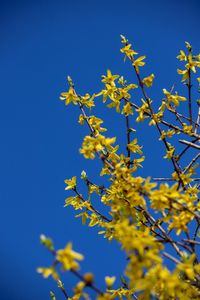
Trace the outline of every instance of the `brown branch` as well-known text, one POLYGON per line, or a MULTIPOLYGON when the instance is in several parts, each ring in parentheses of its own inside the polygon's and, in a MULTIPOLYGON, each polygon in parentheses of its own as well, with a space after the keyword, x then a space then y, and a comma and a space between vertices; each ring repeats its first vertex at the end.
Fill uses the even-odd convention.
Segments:
MULTIPOLYGON (((144 88, 144 85, 141 79, 138 71, 134 65, 134 68, 136 75, 138 79, 138 81, 142 91, 142 93, 145 99, 151 113, 150 114, 151 119, 153 119, 154 114, 153 109, 151 106, 149 97, 147 95, 144 88)), ((184 189, 185 187, 184 183, 180 175, 181 171, 181 170, 174 156, 172 156, 171 159, 170 159, 178 176, 180 184, 181 184, 184 189)), ((160 136, 162 135, 162 131, 160 127, 159 123, 156 119, 155 122, 157 129, 159 132, 160 136)), ((162 140, 164 144, 167 151, 171 150, 170 149, 165 137, 162 140)), ((133 58, 132 61, 133 63, 133 58)))
MULTIPOLYGON (((130 144, 131 141, 130 136, 131 132, 130 132, 129 117, 130 116, 126 116, 126 130, 127 140, 127 144, 130 144)), ((127 145, 127 155, 129 159, 128 166, 128 168, 130 168, 130 164, 131 152, 129 148, 128 147, 127 145)))
MULTIPOLYGON (((186 149, 183 149, 183 150, 178 156, 176 159, 177 161, 180 160, 180 159, 185 152, 190 148, 190 145, 188 145, 184 148, 186 149)), ((190 142, 194 143, 199 140, 197 138, 193 140, 190 142)))
MULTIPOLYGON (((192 109, 191 94, 191 87, 192 89, 191 80, 191 71, 189 68, 188 75, 188 84, 187 82, 188 90, 188 101, 189 117, 191 127, 193 125, 192 120, 193 120, 192 113, 192 109)), ((189 59, 188 62, 189 64, 189 59)))
POLYGON ((192 244, 200 245, 200 242, 194 240, 188 239, 190 240, 186 239, 183 239, 183 241, 187 243, 192 244))
POLYGON ((176 251, 179 256, 183 255, 181 253, 181 251, 174 241, 171 239, 164 229, 153 217, 153 216, 150 215, 146 210, 142 209, 144 213, 144 215, 145 215, 154 223, 154 227, 155 225, 162 233, 166 239, 167 240, 169 241, 172 246, 176 251))
POLYGON ((178 264, 181 262, 173 256, 166 252, 162 252, 162 255, 174 262, 174 263, 178 264))
POLYGON ((198 129, 198 128, 200 125, 200 104, 198 107, 198 113, 196 123, 194 132, 197 133, 198 129))
POLYGON ((193 148, 199 149, 200 151, 200 146, 197 145, 191 142, 184 140, 179 140, 180 143, 188 145, 193 148))
MULTIPOLYGON (((94 212, 99 215, 102 219, 108 222, 111 222, 111 220, 109 219, 101 213, 96 209, 95 209, 91 203, 90 202, 90 206, 93 211, 94 212)), ((77 196, 84 202, 86 201, 82 196, 77 190, 75 187, 74 189, 73 189, 77 196)))
POLYGON ((200 153, 198 153, 192 160, 188 165, 188 167, 187 165, 183 171, 183 173, 186 173, 192 166, 200 156, 200 153))
POLYGON ((86 286, 90 287, 90 288, 96 292, 97 294, 101 295, 105 294, 103 292, 92 283, 88 283, 85 279, 84 276, 77 272, 77 271, 73 269, 69 270, 78 278, 82 281, 85 282, 86 286))
MULTIPOLYGON (((183 127, 183 123, 181 119, 178 118, 182 118, 188 121, 190 121, 190 118, 187 117, 183 115, 178 112, 177 111, 175 107, 169 106, 171 107, 167 107, 168 110, 176 115, 177 118, 180 122, 183 127)), ((196 127, 197 127, 198 129, 199 125, 197 121, 195 122, 193 119, 192 122, 195 126, 196 127)))
MULTIPOLYGON (((176 181, 176 179, 172 178, 165 178, 159 177, 161 178, 152 178, 153 181, 176 181)), ((194 182, 195 181, 200 181, 200 178, 192 178, 194 182)))

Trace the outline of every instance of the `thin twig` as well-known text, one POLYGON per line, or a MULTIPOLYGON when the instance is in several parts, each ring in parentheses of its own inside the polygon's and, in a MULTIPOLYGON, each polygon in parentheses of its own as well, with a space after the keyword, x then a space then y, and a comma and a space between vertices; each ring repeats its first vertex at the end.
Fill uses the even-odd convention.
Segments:
POLYGON ((72 273, 82 281, 85 282, 86 286, 88 286, 96 292, 97 294, 102 295, 104 294, 100 289, 96 287, 93 283, 89 283, 88 285, 88 283, 85 279, 84 276, 83 276, 75 270, 73 269, 70 270, 71 272, 72 273))
MULTIPOLYGON (((93 207, 93 206, 90 202, 90 208, 103 219, 108 222, 111 222, 111 220, 109 219, 93 207)), ((75 187, 74 189, 73 189, 77 196, 84 202, 86 201, 82 196, 77 190, 75 187)))
MULTIPOLYGON (((129 121, 129 117, 127 114, 126 119, 126 129, 127 141, 127 145, 131 142, 130 135, 131 134, 130 129, 129 121)), ((130 148, 129 150, 128 145, 127 148, 127 155, 129 159, 128 165, 128 169, 130 167, 130 163, 131 153, 130 148)))
POLYGON ((191 94, 191 87, 192 89, 191 80, 191 71, 189 68, 188 75, 188 85, 187 83, 188 89, 188 101, 189 115, 190 123, 191 127, 193 125, 192 120, 193 120, 192 113, 192 109, 191 94))
POLYGON ((178 264, 181 262, 173 256, 166 252, 162 252, 162 255, 174 262, 174 263, 178 264))
MULTIPOLYGON (((148 97, 144 88, 144 85, 141 79, 138 71, 134 65, 134 69, 138 80, 138 82, 141 88, 142 93, 148 105, 150 111, 150 115, 151 119, 153 119, 154 113, 153 109, 151 106, 150 102, 150 98, 148 97)), ((174 156, 172 156, 171 159, 170 159, 173 165, 179 179, 180 184, 181 184, 184 190, 185 186, 185 185, 180 175, 181 171, 182 172, 174 156)), ((155 119, 155 124, 160 135, 161 137, 162 133, 162 130, 161 130, 159 122, 156 120, 155 119)), ((171 150, 170 149, 165 137, 162 140, 164 144, 167 151, 171 150)), ((134 62, 133 60, 132 58, 132 62, 134 62)))
POLYGON ((193 148, 199 149, 200 151, 200 146, 197 145, 191 142, 184 140, 179 140, 180 143, 188 145, 193 148))
POLYGON ((187 243, 192 244, 200 245, 200 242, 193 240, 189 239, 191 240, 185 239, 182 240, 187 243))
MULTIPOLYGON (((153 181, 176 181, 176 179, 172 178, 152 178, 153 181)), ((200 178, 192 178, 193 181, 200 181, 200 178)))
POLYGON ((200 125, 200 104, 198 108, 198 113, 196 123, 194 132, 197 133, 198 129, 200 125))
MULTIPOLYGON (((162 124, 168 127, 169 128, 176 130, 178 132, 180 132, 187 135, 189 134, 185 133, 183 129, 178 126, 177 126, 166 121, 161 119, 160 122, 162 124)), ((134 103, 129 101, 129 99, 123 98, 125 101, 130 103, 130 105, 136 109, 139 109, 140 107, 134 103)), ((189 135, 189 136, 194 137, 198 140, 200 140, 200 135, 196 134, 198 133, 192 132, 189 135)), ((151 113, 147 112, 144 112, 144 115, 151 117, 151 113)))
POLYGON ((192 160, 188 165, 188 167, 187 165, 183 171, 183 173, 186 173, 192 166, 195 162, 200 156, 200 153, 198 153, 192 160))
MULTIPOLYGON (((181 153, 178 155, 176 159, 177 161, 180 160, 180 159, 185 152, 190 148, 190 145, 188 145, 184 148, 186 149, 183 149, 181 153)), ((193 140, 190 142, 194 143, 199 140, 197 138, 193 140)))
POLYGON ((145 214, 149 219, 153 221, 154 225, 160 230, 165 237, 170 243, 176 251, 179 256, 181 256, 181 251, 174 241, 171 239, 164 229, 147 211, 143 209, 143 210, 145 214))

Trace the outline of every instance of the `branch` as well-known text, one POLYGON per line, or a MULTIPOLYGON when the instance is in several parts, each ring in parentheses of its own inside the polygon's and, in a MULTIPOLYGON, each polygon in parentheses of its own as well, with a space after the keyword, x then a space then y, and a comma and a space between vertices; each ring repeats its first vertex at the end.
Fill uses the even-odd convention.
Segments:
POLYGON ((195 162, 200 156, 200 153, 198 153, 192 160, 184 170, 183 173, 186 173, 192 166, 195 162))
MULTIPOLYGON (((152 178, 153 181, 176 181, 176 179, 172 178, 164 178, 160 177, 162 178, 152 178)), ((192 178, 194 182, 195 181, 200 181, 200 178, 192 178)), ((198 154, 199 155, 200 157, 200 154, 198 154)))
MULTIPOLYGON (((129 118, 130 117, 126 116, 126 126, 127 140, 127 144, 130 144, 131 140, 130 137, 130 133, 131 133, 130 131, 129 118)), ((127 146, 127 150, 128 158, 130 159, 131 157, 131 152, 129 148, 127 146)), ((130 166, 130 160, 129 159, 128 165, 128 169, 130 166)))
POLYGON ((198 128, 200 125, 200 104, 198 108, 198 113, 196 123, 194 132, 197 133, 198 128))
POLYGON ((103 292, 92 283, 87 284, 89 283, 85 280, 84 276, 83 276, 75 270, 73 269, 69 270, 77 277, 82 281, 85 282, 86 286, 88 286, 96 292, 97 294, 101 295, 105 294, 103 292))
POLYGON ((191 147, 195 148, 200 150, 200 146, 197 145, 191 142, 184 140, 179 140, 180 143, 188 145, 191 147))
MULTIPOLYGON (((189 114, 190 124, 192 127, 192 119, 193 121, 192 114, 192 109, 191 94, 191 87, 192 89, 191 80, 191 69, 189 69, 188 74, 188 85, 187 83, 188 89, 188 102, 189 114)), ((187 56, 187 58, 189 64, 189 60, 187 56)), ((191 53, 191 50, 188 51, 191 53)))
POLYGON ((175 263, 178 264, 180 263, 180 261, 168 253, 167 252, 163 252, 162 255, 166 257, 175 263))

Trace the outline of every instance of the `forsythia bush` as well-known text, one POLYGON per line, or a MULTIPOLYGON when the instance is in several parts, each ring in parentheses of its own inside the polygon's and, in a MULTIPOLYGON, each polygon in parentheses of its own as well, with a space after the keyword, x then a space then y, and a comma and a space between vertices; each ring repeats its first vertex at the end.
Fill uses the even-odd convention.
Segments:
MULTIPOLYGON (((99 227, 99 233, 109 240, 115 239, 121 246, 127 257, 127 264, 119 288, 113 289, 115 277, 105 276, 105 291, 99 289, 94 283, 94 277, 92 273, 80 274, 79 265, 84 256, 74 251, 70 242, 64 249, 55 250, 52 240, 42 234, 41 241, 53 255, 53 261, 51 266, 38 268, 38 272, 46 278, 51 276, 56 280, 66 299, 90 299, 89 289, 93 289, 96 293, 97 300, 123 299, 200 299, 200 267, 198 251, 200 244, 199 238, 200 218, 199 180, 197 173, 197 161, 200 157, 200 137, 199 133, 200 123, 200 100, 192 99, 192 88, 199 93, 200 77, 195 77, 196 69, 200 67, 200 54, 195 55, 191 45, 186 41, 186 50, 181 50, 177 58, 183 65, 182 69, 176 70, 181 76, 181 81, 185 86, 185 95, 180 95, 173 87, 169 90, 163 89, 163 98, 160 102, 160 107, 156 109, 153 101, 148 95, 148 89, 152 87, 155 75, 151 74, 143 79, 141 73, 146 57, 139 55, 125 37, 121 36, 122 47, 121 51, 130 62, 135 73, 135 83, 129 83, 122 77, 115 75, 109 70, 102 76, 103 88, 99 93, 79 95, 71 78, 68 77, 69 89, 61 94, 60 99, 65 101, 65 105, 74 104, 80 110, 79 123, 88 127, 88 135, 84 138, 80 152, 86 159, 92 159, 98 158, 102 163, 102 168, 100 176, 105 176, 107 184, 97 185, 83 170, 81 177, 87 189, 86 197, 80 193, 75 176, 65 180, 66 190, 70 190, 73 194, 65 200, 65 206, 72 206, 81 212, 77 215, 83 219, 81 223, 99 227), (136 171, 141 167, 145 157, 136 137, 137 133, 129 124, 134 122, 145 122, 158 132, 160 141, 166 149, 166 155, 163 157, 171 162, 171 178, 145 178, 138 176, 136 171), (126 154, 119 153, 119 147, 116 143, 116 138, 105 136, 106 129, 103 125, 103 120, 91 113, 97 98, 101 98, 108 108, 114 108, 124 120, 126 127, 126 154), (59 277, 60 270, 73 273, 78 279, 77 285, 73 289, 73 294, 65 288, 59 277), (107 208, 106 213, 99 211, 95 205, 97 197, 107 208), (134 93, 137 88, 141 93, 141 98, 136 100, 134 93), (168 270, 168 259, 174 264, 173 270, 168 270), (184 107, 185 114, 180 113, 180 107, 184 107)), ((52 299, 56 299, 55 294, 50 292, 52 299)))

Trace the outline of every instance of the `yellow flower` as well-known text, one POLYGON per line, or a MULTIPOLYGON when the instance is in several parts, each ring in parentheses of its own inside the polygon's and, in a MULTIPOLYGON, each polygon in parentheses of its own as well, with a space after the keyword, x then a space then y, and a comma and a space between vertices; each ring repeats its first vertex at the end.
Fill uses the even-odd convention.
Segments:
POLYGON ((193 264, 196 257, 194 252, 191 256, 184 259, 184 262, 179 263, 177 266, 177 270, 182 272, 186 274, 189 279, 193 280, 195 275, 194 265, 193 264))
POLYGON ((146 77, 141 81, 148 87, 152 86, 153 81, 155 77, 154 74, 149 75, 151 76, 146 77))
POLYGON ((102 82, 107 83, 111 85, 115 86, 115 85, 114 81, 120 76, 118 75, 112 75, 111 71, 108 69, 107 71, 107 75, 108 76, 102 75, 102 82))
POLYGON ((79 293, 81 297, 82 292, 85 287, 85 282, 81 281, 79 281, 73 289, 75 293, 79 295, 79 293))
POLYGON ((191 134, 193 129, 192 125, 188 125, 185 123, 183 123, 183 129, 184 133, 189 134, 191 134))
POLYGON ((44 278, 49 278, 47 277, 52 276, 56 281, 60 278, 59 277, 54 267, 39 267, 38 269, 37 267, 37 272, 43 275, 44 278))
POLYGON ((70 87, 68 91, 69 92, 65 92, 61 93, 60 100, 65 100, 65 105, 68 105, 72 102, 76 105, 79 99, 79 98, 76 94, 73 87, 70 87))
POLYGON ((108 84, 105 85, 106 89, 104 90, 102 90, 103 100, 104 104, 105 103, 108 97, 113 101, 115 99, 116 95, 117 88, 114 86, 112 86, 108 84))
POLYGON ((189 54, 188 58, 188 62, 185 66, 187 67, 185 68, 192 70, 195 74, 196 72, 196 68, 194 67, 200 67, 200 62, 196 61, 193 60, 192 54, 189 54))
POLYGON ((180 101, 186 101, 186 97, 180 96, 179 96, 176 91, 175 95, 173 95, 168 91, 165 89, 163 89, 163 92, 167 98, 167 99, 170 104, 172 101, 175 106, 178 106, 180 101))
POLYGON ((171 137, 176 133, 175 130, 166 130, 168 131, 161 130, 161 134, 159 140, 163 140, 164 138, 169 137, 170 138, 171 137))
POLYGON ((133 153, 137 153, 136 152, 140 154, 142 154, 141 148, 143 148, 137 144, 137 139, 135 139, 129 144, 127 144, 128 149, 132 151, 133 153))
POLYGON ((98 134, 95 138, 90 136, 85 136, 84 140, 82 144, 82 147, 79 152, 83 154, 85 158, 94 159, 95 157, 95 153, 101 151, 103 151, 105 147, 109 147, 108 148, 112 145, 111 144, 115 143, 116 138, 106 138, 105 136, 98 134))
POLYGON ((170 147, 170 149, 166 151, 166 155, 163 157, 169 159, 170 160, 173 156, 175 149, 174 147, 170 147))
POLYGON ((82 126, 84 124, 85 118, 81 113, 79 116, 79 121, 78 121, 82 126))
POLYGON ((139 67, 141 67, 145 65, 145 62, 142 61, 146 58, 146 56, 142 56, 138 58, 133 62, 132 66, 133 65, 136 69, 138 73, 139 71, 139 67))
POLYGON ((135 55, 139 54, 132 49, 131 48, 132 45, 130 44, 127 45, 123 48, 119 50, 126 55, 129 59, 132 59, 134 54, 135 55))
POLYGON ((81 96, 80 99, 81 104, 87 107, 88 108, 90 108, 96 105, 94 103, 94 98, 97 96, 94 94, 93 93, 92 97, 87 93, 86 92, 85 96, 81 96))
POLYGON ((183 75, 181 82, 182 81, 183 82, 189 78, 189 73, 187 69, 183 70, 177 69, 177 73, 181 75, 183 75))
POLYGON ((68 243, 64 249, 61 249, 57 251, 56 256, 57 261, 59 261, 62 265, 64 270, 77 269, 79 269, 79 265, 77 261, 75 260, 79 260, 80 261, 84 259, 84 257, 83 255, 76 252, 72 250, 72 244, 70 243, 68 243))
POLYGON ((116 279, 116 277, 115 276, 109 277, 111 276, 106 276, 105 279, 105 281, 107 288, 111 288, 114 283, 116 279))
POLYGON ((180 61, 184 61, 182 60, 186 61, 187 59, 187 57, 183 50, 180 50, 180 55, 177 56, 177 60, 178 58, 180 61))
POLYGON ((92 116, 88 117, 88 122, 91 126, 95 132, 95 135, 98 135, 100 132, 104 132, 108 129, 101 127, 101 125, 103 122, 103 120, 94 116, 95 115, 90 115, 92 116))
POLYGON ((76 185, 76 176, 72 177, 71 179, 67 179, 63 181, 68 185, 65 189, 65 190, 74 189, 75 189, 76 185))
POLYGON ((122 112, 122 114, 125 114, 126 116, 131 115, 133 114, 132 107, 132 106, 128 101, 124 106, 122 112))

